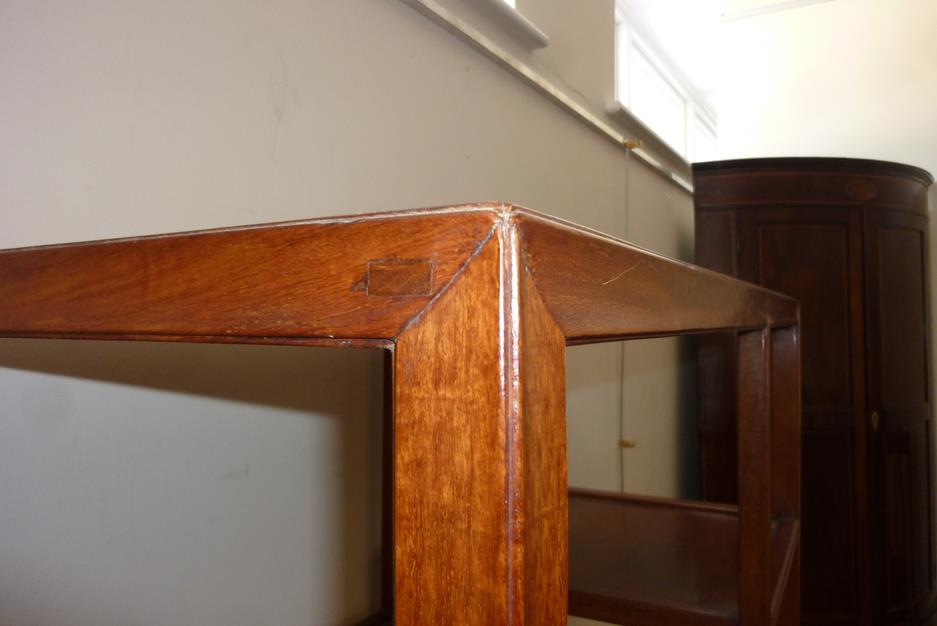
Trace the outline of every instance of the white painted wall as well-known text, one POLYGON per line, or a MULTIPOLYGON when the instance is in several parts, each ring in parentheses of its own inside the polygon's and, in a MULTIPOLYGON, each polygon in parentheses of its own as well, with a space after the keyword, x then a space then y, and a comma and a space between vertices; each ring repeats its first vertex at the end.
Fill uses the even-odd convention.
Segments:
MULTIPOLYGON (((149 3, 10 0, 0 6, 0 248, 489 199, 514 201, 689 258, 691 200, 648 170, 627 162, 625 152, 398 0, 286 0, 234 3, 210 0, 149 3)), ((377 491, 380 354, 311 349, 0 340, 0 623, 36 626, 342 624, 361 619, 377 603, 377 491)), ((476 23, 528 62, 556 77, 598 113, 612 91, 613 1, 519 0, 518 6, 548 31, 556 46, 530 54, 481 18, 476 23)), ((582 486, 619 486, 620 347, 605 345, 570 350, 571 481, 582 486)), ((677 392, 673 373, 657 377, 661 399, 677 392)), ((670 443, 677 414, 656 415, 670 443)), ((672 489, 675 480, 634 485, 645 492, 672 489)), ((675 468, 679 452, 668 444, 657 454, 675 468)), ((470 1, 445 0, 474 20, 470 1)))
POLYGON ((759 156, 841 156, 883 159, 909 163, 937 173, 937 117, 933 114, 937 91, 937 72, 933 71, 937 52, 937 39, 933 35, 937 19, 937 4, 931 0, 836 0, 722 23, 719 39, 722 69, 718 97, 720 158, 737 158, 759 156))

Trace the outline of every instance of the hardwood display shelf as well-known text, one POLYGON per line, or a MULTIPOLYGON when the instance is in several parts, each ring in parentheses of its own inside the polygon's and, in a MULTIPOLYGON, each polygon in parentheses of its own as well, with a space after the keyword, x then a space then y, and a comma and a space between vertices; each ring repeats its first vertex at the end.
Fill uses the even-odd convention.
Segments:
POLYGON ((159 236, 0 251, 0 336, 375 347, 389 351, 392 377, 392 483, 387 490, 394 539, 386 541, 388 570, 383 620, 403 625, 565 625, 571 576, 574 612, 583 606, 577 594, 595 589, 609 597, 603 619, 633 623, 707 624, 720 615, 753 626, 799 623, 800 369, 797 302, 765 289, 652 253, 594 231, 510 205, 492 203, 405 212, 364 215, 159 236), (568 344, 728 330, 738 331, 739 509, 567 493, 565 387, 565 351, 568 344), (695 596, 681 564, 694 567, 719 589, 695 596), (606 534, 581 532, 591 518, 606 534), (615 597, 642 598, 643 604, 625 602, 613 607, 615 597), (639 596, 627 596, 626 582, 638 585, 639 596))
MULTIPOLYGON (((722 625, 738 623, 738 507, 734 506, 570 489, 570 514, 570 614, 611 622, 628 615, 628 624, 638 626, 660 624, 703 624, 722 625)), ((777 614, 799 541, 799 524, 795 518, 776 521, 772 528, 770 554, 770 585, 773 614, 777 614)))

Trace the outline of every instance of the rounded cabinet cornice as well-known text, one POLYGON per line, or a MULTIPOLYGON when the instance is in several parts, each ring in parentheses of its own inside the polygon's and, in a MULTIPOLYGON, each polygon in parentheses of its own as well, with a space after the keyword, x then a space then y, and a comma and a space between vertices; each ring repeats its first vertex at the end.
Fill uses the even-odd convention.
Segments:
POLYGON ((838 158, 798 157, 730 160, 693 164, 696 209, 701 210, 721 209, 732 207, 785 205, 795 207, 838 206, 859 206, 871 209, 880 208, 927 214, 927 192, 935 179, 925 170, 912 166, 873 160, 838 158))

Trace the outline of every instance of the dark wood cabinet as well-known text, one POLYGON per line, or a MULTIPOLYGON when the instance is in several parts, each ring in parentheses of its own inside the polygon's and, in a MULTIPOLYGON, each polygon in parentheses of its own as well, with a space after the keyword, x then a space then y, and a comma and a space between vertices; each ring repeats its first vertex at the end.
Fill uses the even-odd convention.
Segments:
MULTIPOLYGON (((802 612, 804 624, 858 625, 935 623, 934 497, 927 278, 927 191, 934 179, 924 170, 898 164, 854 159, 772 158, 695 164, 697 263, 793 296, 801 302, 803 373, 803 515, 802 612)), ((700 340, 701 475, 703 498, 731 503, 736 496, 734 389, 734 338, 711 337, 700 340)))

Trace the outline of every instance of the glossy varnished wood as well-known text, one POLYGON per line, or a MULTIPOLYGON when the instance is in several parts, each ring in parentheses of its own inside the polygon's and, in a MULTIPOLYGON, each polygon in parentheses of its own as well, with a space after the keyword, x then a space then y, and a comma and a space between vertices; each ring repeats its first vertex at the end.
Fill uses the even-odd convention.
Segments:
POLYGON ((501 213, 493 207, 477 206, 454 210, 342 218, 4 251, 0 253, 0 330, 4 336, 137 337, 177 340, 201 336, 280 340, 295 338, 392 338, 442 290, 490 234, 501 213))
POLYGON ((730 327, 757 327, 765 321, 785 325, 793 320, 794 302, 758 288, 647 251, 578 226, 507 205, 492 203, 398 213, 367 215, 0 251, 0 335, 7 336, 180 340, 239 338, 273 343, 341 339, 393 339, 446 286, 501 223, 508 223, 520 233, 522 259, 545 303, 569 340, 676 333, 730 327))
MULTIPOLYGON (((929 624, 937 617, 934 552, 933 423, 929 388, 929 336, 927 302, 927 192, 934 179, 925 171, 900 164, 855 159, 771 158, 706 163, 693 166, 697 220, 697 263, 793 296, 801 302, 803 358, 803 598, 804 624, 830 625, 929 624)), ((734 339, 714 337, 701 340, 701 449, 704 496, 721 501, 734 501, 737 496, 734 457, 718 454, 735 438, 734 388, 726 383, 734 374, 734 339)))
MULTIPOLYGON (((740 571, 739 510, 737 506, 570 489, 570 612, 574 615, 633 626, 739 624, 740 571)), ((781 518, 768 528, 766 579, 768 594, 781 597, 790 592, 788 574, 796 568, 794 558, 799 541, 799 525, 794 517, 781 518)), ((796 598, 782 598, 782 605, 789 615, 797 616, 796 598)), ((791 624, 774 616, 764 623, 791 624)), ((740 623, 759 623, 750 619, 740 623)))
POLYGON ((401 624, 442 624, 455 618, 467 624, 504 624, 512 610, 511 506, 516 500, 504 492, 510 481, 508 435, 513 426, 507 390, 510 369, 500 328, 500 249, 496 239, 487 244, 450 290, 400 336, 395 353, 395 499, 396 619, 401 624))
MULTIPOLYGON (((529 273, 516 260, 509 265, 517 275, 509 275, 507 279, 518 284, 518 313, 505 311, 505 319, 518 319, 510 330, 506 343, 518 356, 517 370, 511 384, 516 388, 519 425, 510 433, 509 448, 515 501, 511 531, 513 545, 523 549, 522 553, 515 552, 514 569, 523 573, 523 589, 519 585, 514 589, 515 597, 523 600, 524 624, 551 624, 553 612, 566 612, 568 573, 566 537, 568 537, 565 336, 545 307, 529 273)), ((519 232, 513 229, 509 234, 509 254, 516 258, 520 253, 519 232)))
POLYGON ((785 542, 774 542, 772 548, 782 545, 785 551, 780 554, 774 552, 770 555, 773 585, 770 598, 772 619, 782 626, 795 626, 800 623, 801 576, 800 572, 802 515, 801 484, 802 478, 801 462, 802 386, 799 326, 776 331, 771 334, 770 377, 770 453, 773 467, 771 481, 771 514, 773 520, 794 522, 789 528, 798 535, 797 539, 785 542))
POLYGON ((793 324, 796 320, 797 303, 747 284, 729 284, 718 274, 672 260, 589 230, 522 212, 518 217, 522 241, 523 263, 533 279, 547 307, 568 338, 579 342, 628 337, 650 336, 793 324))
MULTIPOLYGON (((388 381, 393 420, 387 424, 386 517, 394 522, 385 532, 386 578, 379 622, 424 626, 443 624, 535 626, 565 624, 567 611, 568 538, 583 539, 568 527, 566 480, 565 344, 724 329, 742 329, 768 339, 796 328, 799 310, 793 300, 743 282, 665 258, 581 227, 508 205, 485 204, 101 242, 0 251, 0 336, 264 343, 387 348, 393 365, 388 381)), ((739 565, 723 605, 736 606, 747 624, 798 612, 783 584, 796 579, 798 492, 795 483, 775 480, 780 475, 798 475, 796 441, 782 433, 772 449, 773 413, 795 421, 794 403, 770 404, 772 384, 791 390, 796 378, 797 344, 788 342, 779 364, 748 367, 740 373, 741 406, 754 402, 740 434, 750 454, 741 460, 752 472, 741 507, 723 537, 735 547, 739 565)), ((688 601, 677 610, 665 603, 617 604, 620 619, 656 624, 675 616, 708 624, 705 602, 688 601)), ((698 513, 700 506, 657 503, 655 508, 679 526, 698 513)), ((652 538, 663 527, 639 523, 653 534, 626 536, 651 550, 669 549, 652 538)), ((692 534, 673 536, 679 550, 693 542, 705 554, 705 539, 692 534)), ((606 563, 628 579, 628 560, 606 563)))
POLYGON ((698 208, 706 210, 731 207, 780 206, 810 208, 821 206, 850 206, 907 211, 927 216, 927 189, 933 182, 931 175, 923 169, 892 162, 860 159, 809 157, 779 157, 734 160, 694 164, 694 202, 698 208), (696 184, 696 178, 708 181, 701 189, 696 184))
POLYGON ((748 514, 739 518, 739 544, 746 547, 739 556, 739 614, 743 623, 766 624, 770 622, 769 544, 772 513, 772 458, 764 452, 771 449, 771 436, 769 414, 770 397, 768 384, 771 342, 767 330, 741 332, 738 348, 739 357, 738 374, 738 473, 739 507, 748 514))
POLYGON ((615 623, 627 622, 636 626, 726 624, 738 623, 738 529, 737 506, 698 504, 570 489, 570 610, 572 614, 615 623))
POLYGON ((800 622, 800 346, 797 327, 773 328, 769 325, 740 333, 737 343, 737 426, 738 511, 710 504, 680 504, 652 499, 579 492, 571 493, 571 536, 570 606, 572 614, 623 624, 703 624, 734 623, 794 626, 800 622), (690 584, 680 584, 681 576, 689 576, 690 584), (658 578, 650 574, 662 570, 668 572, 658 578), (734 550, 724 548, 728 536, 734 550), (588 566, 594 563, 601 565, 596 572, 588 566), (615 563, 629 565, 616 571, 615 563))
POLYGON ((808 561, 805 570, 805 607, 822 622, 830 619, 848 622, 870 612, 871 580, 860 549, 869 542, 867 490, 855 487, 867 474, 866 450, 867 432, 864 426, 866 411, 862 291, 862 234, 860 214, 844 207, 818 207, 811 210, 765 207, 739 214, 739 266, 748 278, 792 294, 802 302, 801 319, 804 344, 803 428, 805 475, 805 547, 808 561))
POLYGON ((934 496, 932 442, 932 399, 929 346, 929 303, 927 295, 927 226, 924 217, 904 213, 864 215, 867 305, 867 343, 871 357, 867 363, 867 398, 880 418, 871 438, 872 465, 871 500, 879 514, 873 516, 871 530, 881 548, 873 554, 873 567, 880 575, 881 610, 887 624, 921 623, 936 603, 934 548, 934 496))

